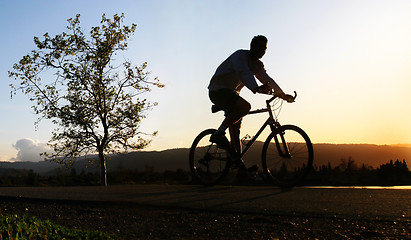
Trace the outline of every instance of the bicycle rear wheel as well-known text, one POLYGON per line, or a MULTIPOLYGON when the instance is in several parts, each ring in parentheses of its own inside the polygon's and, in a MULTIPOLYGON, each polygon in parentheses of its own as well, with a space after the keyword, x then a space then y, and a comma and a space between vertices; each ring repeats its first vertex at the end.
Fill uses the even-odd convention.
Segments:
POLYGON ((292 187, 301 183, 309 173, 313 163, 313 146, 307 134, 299 127, 291 125, 283 125, 278 132, 274 132, 269 135, 263 147, 262 160, 263 170, 272 181, 277 185, 283 187, 292 187))
POLYGON ((224 149, 218 148, 216 144, 209 141, 210 137, 216 130, 214 129, 207 129, 199 134, 194 140, 190 149, 189 158, 190 169, 194 180, 201 184, 208 186, 214 185, 222 181, 229 171, 229 155, 228 151, 224 149))

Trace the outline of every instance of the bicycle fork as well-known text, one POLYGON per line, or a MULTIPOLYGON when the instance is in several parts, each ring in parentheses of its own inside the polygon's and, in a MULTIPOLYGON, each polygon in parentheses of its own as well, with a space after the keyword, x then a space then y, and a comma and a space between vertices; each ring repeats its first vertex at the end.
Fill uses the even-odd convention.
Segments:
POLYGON ((285 134, 285 132, 281 130, 281 126, 277 121, 274 126, 274 124, 270 124, 272 131, 277 133, 279 134, 275 134, 274 137, 275 142, 278 152, 281 157, 291 159, 291 156, 288 145, 286 141, 284 136, 285 134), (282 141, 279 141, 278 136, 280 136, 280 140, 282 141))

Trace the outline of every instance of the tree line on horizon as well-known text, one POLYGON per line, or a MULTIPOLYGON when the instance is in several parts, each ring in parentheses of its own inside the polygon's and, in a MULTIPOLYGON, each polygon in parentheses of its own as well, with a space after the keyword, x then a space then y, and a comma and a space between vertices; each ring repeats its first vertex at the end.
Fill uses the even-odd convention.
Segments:
MULTIPOLYGON (((350 157, 347 159, 341 159, 340 164, 334 167, 329 163, 326 165, 314 165, 312 170, 303 184, 310 186, 382 186, 411 185, 411 173, 405 160, 400 161, 399 159, 383 164, 376 168, 363 164, 359 167, 354 159, 350 157)), ((100 184, 100 175, 98 171, 92 172, 85 172, 83 169, 79 174, 74 168, 70 169, 60 168, 55 175, 48 176, 40 175, 32 170, 12 169, 3 169, 0 172, 0 187, 19 186, 87 186, 100 184)), ((145 169, 129 169, 121 168, 108 172, 108 179, 111 185, 132 184, 193 184, 191 178, 191 172, 182 169, 178 169, 174 171, 168 170, 161 172, 156 171, 154 167, 145 167, 145 169)), ((259 171, 257 179, 251 183, 255 185, 271 185, 265 179, 263 173, 259 171)), ((225 184, 234 184, 228 182, 225 184)))
POLYGON ((401 161, 398 159, 395 161, 391 160, 387 163, 383 164, 376 168, 367 165, 363 163, 359 167, 353 158, 349 157, 348 159, 341 159, 340 164, 334 167, 330 164, 318 166, 314 165, 313 169, 307 179, 306 184, 311 185, 349 186, 370 186, 374 185, 381 186, 407 185, 411 185, 411 172, 409 169, 405 159, 401 161))

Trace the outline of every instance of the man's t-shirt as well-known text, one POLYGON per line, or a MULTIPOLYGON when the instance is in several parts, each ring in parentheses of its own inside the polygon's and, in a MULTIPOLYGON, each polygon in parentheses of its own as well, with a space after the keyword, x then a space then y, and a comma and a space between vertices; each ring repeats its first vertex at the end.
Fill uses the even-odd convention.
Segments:
POLYGON ((220 64, 212 78, 208 87, 209 91, 215 91, 220 89, 227 88, 239 92, 245 86, 255 93, 255 91, 258 86, 255 77, 263 84, 267 84, 276 91, 282 91, 272 78, 268 76, 265 69, 263 64, 260 60, 256 60, 252 61, 250 58, 250 50, 238 50, 228 57, 224 62, 220 64))

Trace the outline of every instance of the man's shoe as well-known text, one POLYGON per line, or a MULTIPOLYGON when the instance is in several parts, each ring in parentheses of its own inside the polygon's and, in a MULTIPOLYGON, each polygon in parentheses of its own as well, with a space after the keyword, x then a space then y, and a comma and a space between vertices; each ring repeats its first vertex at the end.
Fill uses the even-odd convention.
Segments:
POLYGON ((212 134, 210 138, 210 142, 216 143, 219 148, 229 150, 229 147, 230 145, 228 140, 225 136, 225 132, 219 131, 218 130, 212 134))

